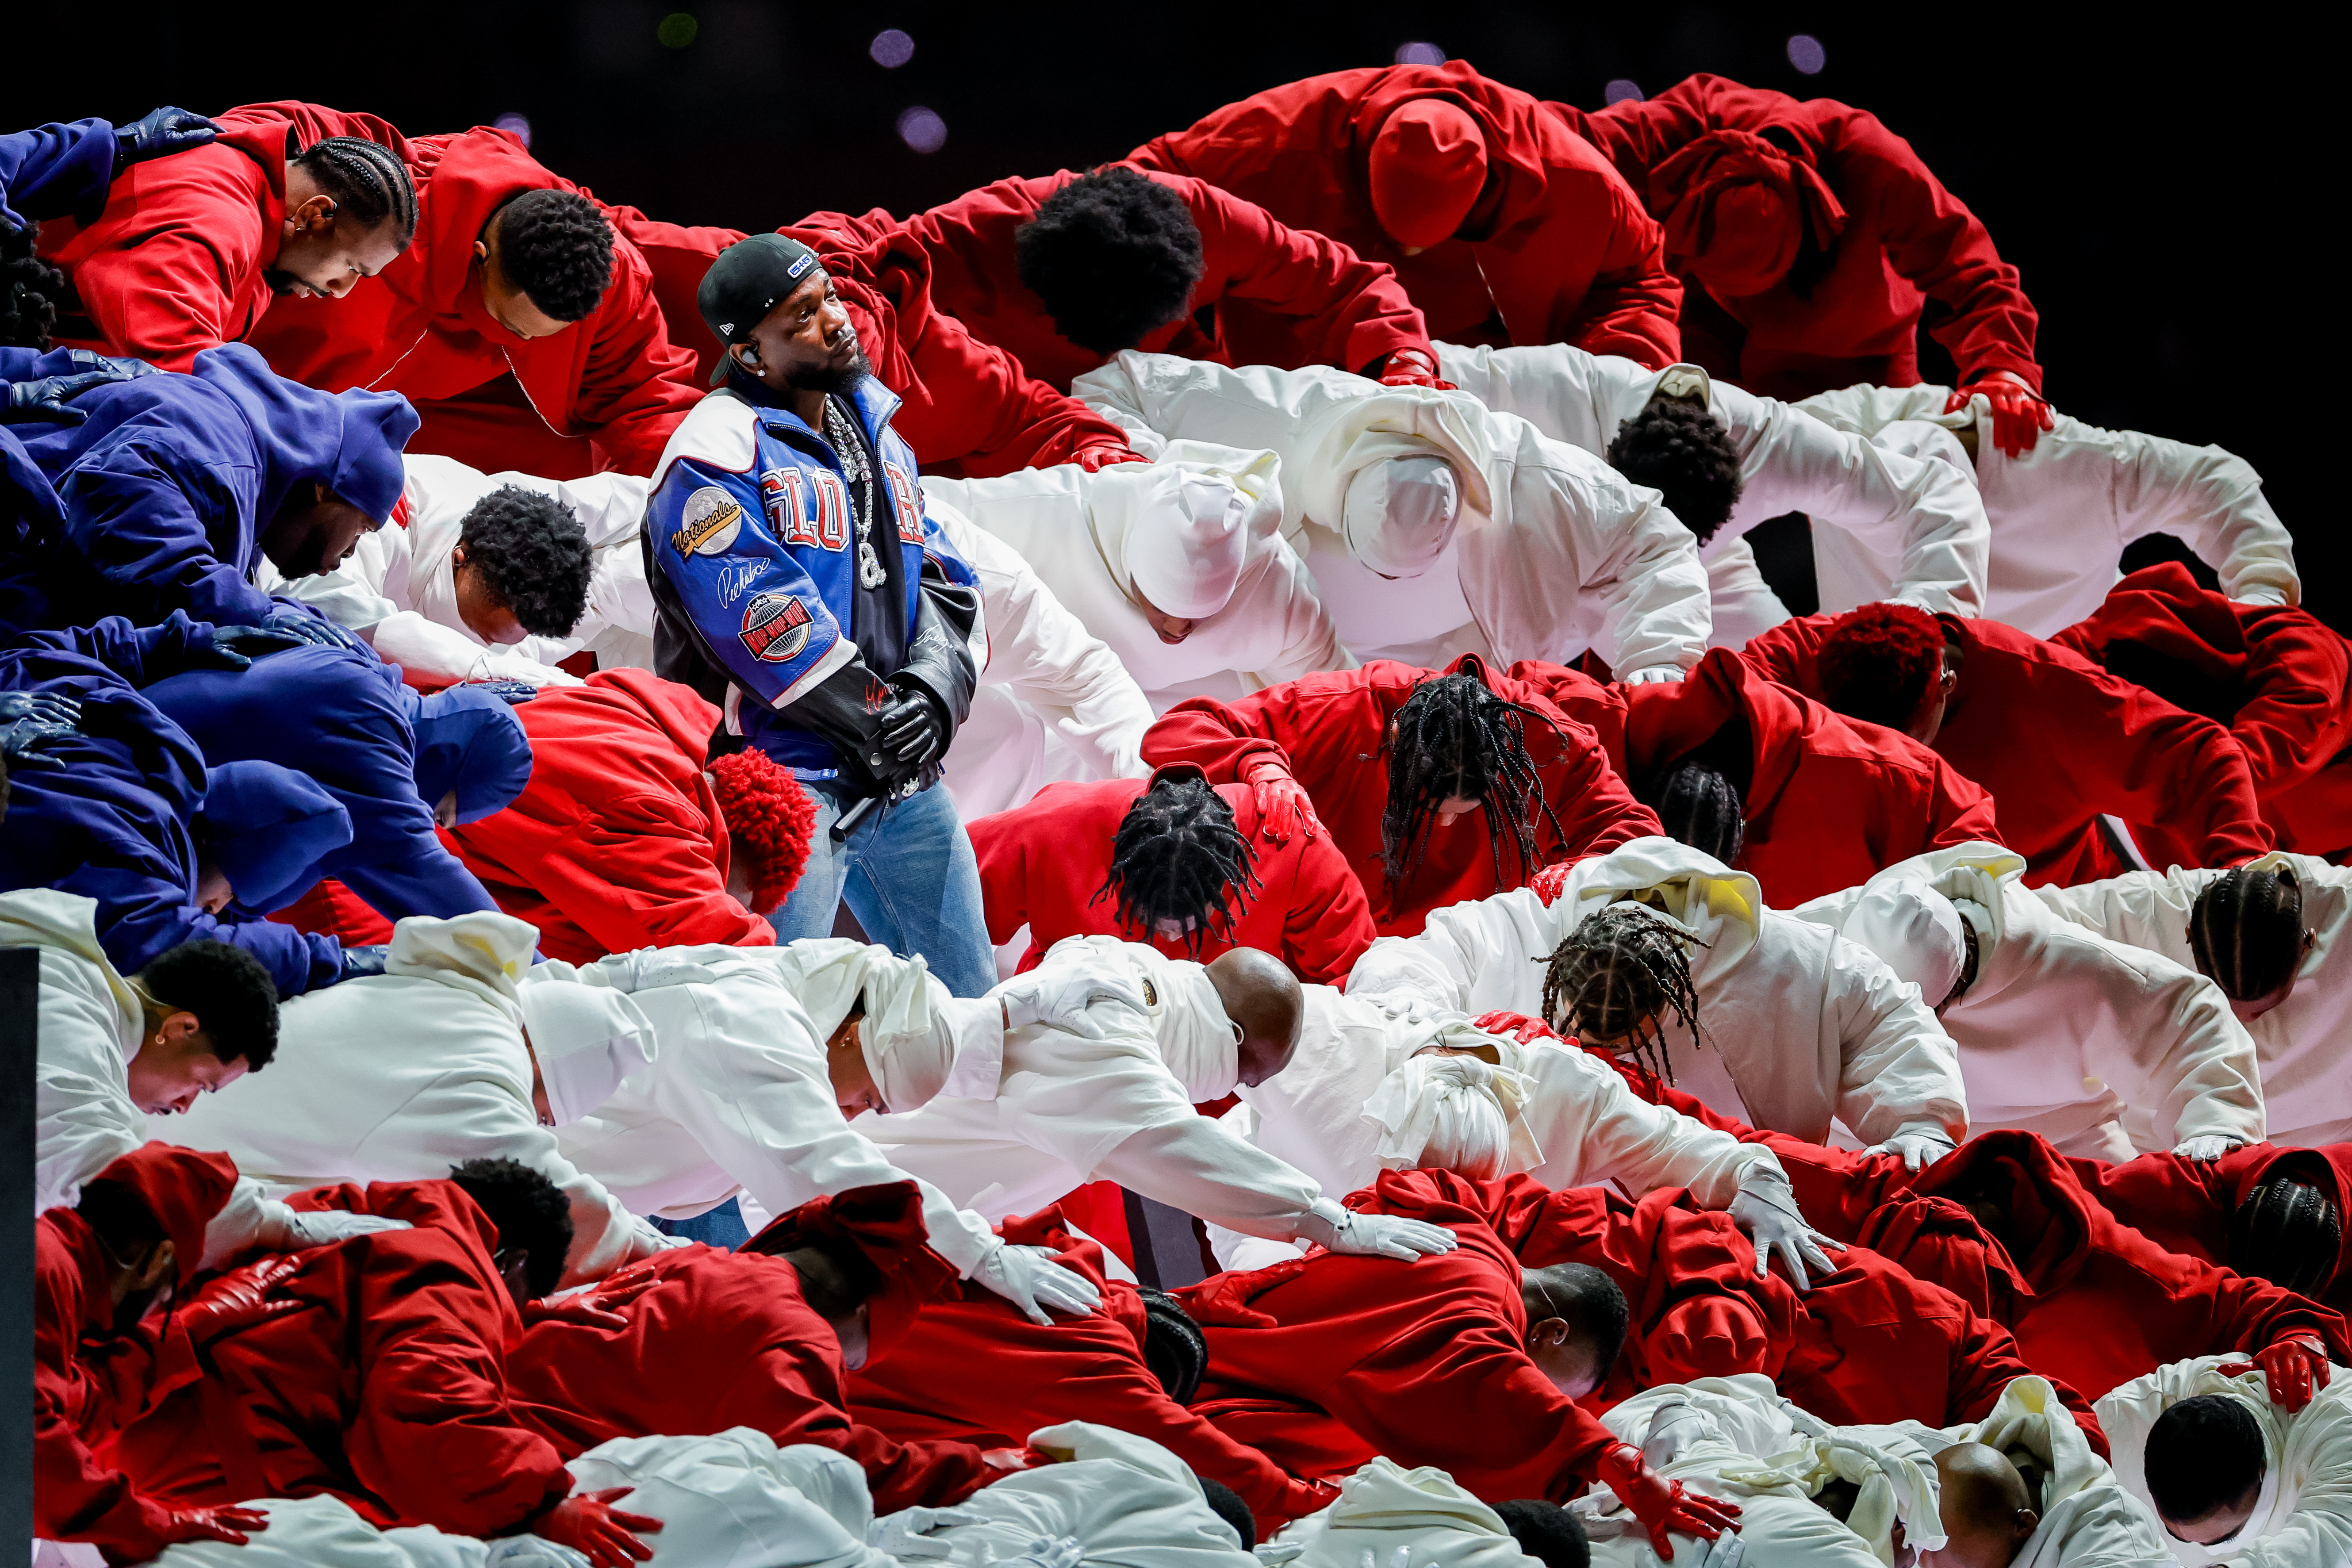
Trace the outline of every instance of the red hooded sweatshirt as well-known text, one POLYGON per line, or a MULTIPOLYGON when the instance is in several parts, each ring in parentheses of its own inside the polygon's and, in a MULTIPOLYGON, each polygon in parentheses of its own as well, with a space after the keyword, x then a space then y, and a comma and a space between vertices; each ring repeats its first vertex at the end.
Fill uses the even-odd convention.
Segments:
MULTIPOLYGON (((2262 1182, 2275 1176, 2292 1176, 2320 1187, 2342 1215, 2352 1214, 2352 1144, 2335 1144, 2317 1149, 2291 1149, 2256 1142, 2211 1162, 2189 1161, 2168 1152, 2147 1154, 2117 1164, 2077 1159, 2066 1162, 2084 1190, 2117 1219, 2173 1253, 2222 1267, 2228 1264, 2231 1217, 2262 1182)), ((2329 1279, 2314 1291, 2315 1298, 2336 1311, 2352 1316, 2352 1226, 2346 1226, 2329 1279)))
MULTIPOLYGON (((1201 1327, 1208 1345, 1208 1369, 1193 1407, 1298 1474, 1341 1477, 1377 1454, 1406 1466, 1436 1465, 1484 1501, 1529 1498, 1566 1502, 1592 1480, 1599 1457, 1616 1441, 1595 1417, 1562 1394, 1528 1356, 1520 1263, 1465 1190, 1483 1187, 1440 1172, 1383 1173, 1376 1212, 1406 1212, 1453 1231, 1461 1244, 1454 1251, 1405 1261, 1319 1251, 1255 1272, 1219 1274, 1175 1294, 1201 1327)), ((1370 1192, 1350 1195, 1350 1206, 1369 1207, 1370 1192)))
MULTIPOLYGON (((1438 67, 1400 66, 1340 71, 1286 84, 1224 107, 1188 128, 1156 138, 1133 151, 1129 161, 1148 169, 1199 177, 1266 210, 1290 228, 1327 235, 1361 257, 1393 268, 1434 339, 1496 346, 1560 342, 1662 369, 1682 356, 1676 320, 1683 292, 1666 265, 1660 229, 1623 178, 1533 97, 1480 75, 1464 60, 1438 67), (1469 115, 1485 142, 1486 184, 1453 237, 1411 256, 1387 235, 1373 210, 1369 170, 1371 145, 1391 115, 1409 103, 1434 98, 1469 115)), ((1238 308, 1223 313, 1235 346, 1254 342, 1256 328, 1238 308)))
POLYGON ((274 300, 264 272, 276 262, 286 215, 289 156, 331 135, 359 136, 410 156, 407 141, 383 120, 289 102, 250 107, 222 117, 220 135, 208 146, 130 166, 111 184, 102 214, 86 227, 65 216, 43 222, 37 245, 40 258, 66 272, 81 301, 78 318, 62 307, 55 338, 61 344, 146 360, 164 369, 186 373, 201 349, 247 339, 274 300))
MULTIPOLYGON (((1121 455, 1129 452, 1124 434, 1083 405, 1027 374, 1010 354, 979 339, 932 300, 929 260, 919 248, 878 247, 855 232, 822 225, 817 217, 778 231, 817 250, 878 380, 904 401, 892 425, 914 449, 924 471, 985 478, 1076 460, 1082 454, 1121 455)), ((606 216, 647 257, 671 341, 695 356, 698 384, 709 379, 722 348, 703 321, 695 300, 700 282, 719 252, 745 237, 740 230, 659 223, 635 208, 606 206, 606 216)))
POLYGON ((1230 702, 1198 697, 1171 708, 1146 732, 1141 753, 1156 766, 1191 762, 1214 784, 1236 783, 1261 757, 1284 764, 1310 796, 1317 814, 1367 894, 1380 934, 1416 934, 1431 910, 1522 884, 1543 865, 1606 852, 1634 838, 1661 832, 1655 815, 1631 796, 1594 731, 1569 718, 1535 688, 1493 672, 1476 655, 1463 655, 1441 673, 1380 659, 1356 670, 1313 674, 1230 702), (1432 826, 1419 861, 1393 890, 1383 869, 1381 824, 1389 793, 1385 727, 1418 686, 1440 674, 1472 674, 1498 697, 1534 709, 1540 717, 1523 720, 1525 745, 1540 781, 1541 799, 1528 804, 1537 845, 1532 865, 1520 866, 1505 827, 1498 846, 1481 812, 1464 816, 1448 827, 1432 826), (1555 832, 1542 807, 1548 803, 1559 826, 1555 832))
POLYGON ((1684 280, 1684 356, 1757 394, 1791 400, 1860 382, 1899 386, 1918 384, 1917 334, 1921 321, 1956 362, 1962 385, 2000 371, 2015 373, 2038 392, 2042 377, 2034 355, 2038 314, 2024 294, 2016 268, 2001 260, 1982 224, 1935 178, 1909 144, 1868 113, 1830 100, 1802 100, 1699 74, 1651 99, 1622 101, 1590 114, 1559 103, 1544 106, 1603 151, 1664 226, 1668 258, 1684 280), (1723 214, 1713 199, 1727 188, 1771 191, 1797 261, 1786 276, 1760 289, 1728 279, 1710 287, 1691 259, 1713 242, 1723 214))
POLYGON ((647 945, 772 945, 772 928, 727 890, 730 859, 728 830, 703 766, 719 711, 688 689, 640 668, 598 671, 581 687, 548 689, 516 710, 533 745, 532 781, 507 808, 443 835, 506 911, 537 925, 546 955, 579 963, 647 945))
POLYGON ((1002 945, 1027 924, 1032 941, 1020 968, 1032 969, 1054 943, 1070 935, 1103 935, 1152 945, 1170 957, 1208 961, 1235 947, 1251 947, 1278 956, 1305 982, 1339 985, 1377 934, 1362 885, 1329 837, 1295 835, 1280 846, 1262 836, 1253 785, 1230 784, 1214 786, 1255 858, 1249 875, 1226 889, 1231 928, 1221 919, 1202 932, 1197 954, 1184 939, 1170 939, 1135 927, 1118 917, 1116 895, 1103 892, 1109 876, 1114 838, 1132 805, 1158 780, 1170 774, 1201 776, 1198 767, 1175 763, 1145 780, 1121 779, 1047 784, 1025 805, 971 821, 968 826, 978 860, 991 942, 1002 945))
POLYGON ((1047 1247, 1060 1264, 1090 1279, 1104 1294, 1102 1309, 1084 1318, 1056 1315, 1051 1327, 1039 1327, 1003 1298, 972 1282, 954 1283, 923 1304, 910 1333, 886 1357, 872 1357, 847 1379, 851 1415, 910 1445, 950 1439, 988 1448, 1020 1447, 1038 1427, 1075 1418, 1112 1426, 1159 1442, 1203 1476, 1230 1486, 1252 1510, 1263 1536, 1331 1502, 1330 1490, 1298 1480, 1171 1397, 1144 1360, 1145 1308, 1134 1285, 1108 1279, 1097 1243, 1072 1236, 1057 1205, 998 1226, 1008 1243, 1047 1247))
MULTIPOLYGON (((1947 639, 1962 653, 1958 679, 1932 749, 1958 772, 1992 793, 2003 841, 2028 861, 2027 884, 2064 886, 2116 876, 2134 868, 2105 838, 2099 816, 2169 823, 2195 852, 2189 864, 2225 868, 2241 864, 2272 848, 2272 832, 2263 820, 2245 752, 2222 727, 2107 673, 2075 652, 1997 622, 1940 615, 1947 639)), ((1818 652, 1837 616, 1792 618, 1750 639, 1742 656, 1766 677, 1819 700, 1818 652)))
MULTIPOLYGON (((177 1318, 153 1315, 126 1331, 117 1330, 110 1286, 113 1272, 104 1245, 77 1211, 60 1207, 36 1219, 33 1280, 35 1333, 33 1432, 35 1533, 39 1539, 95 1544, 114 1562, 144 1562, 164 1549, 168 1506, 138 1488, 130 1474, 99 1453, 120 1430, 173 1391, 201 1375, 194 1348, 177 1318)), ((203 1256, 205 1228, 226 1203, 238 1177, 230 1159, 151 1142, 109 1164, 93 1181, 118 1184, 142 1200, 174 1249, 177 1290, 184 1291, 203 1256)))
MULTIPOLYGON (((697 1246, 662 1253, 643 1265, 659 1282, 621 1310, 628 1326, 611 1330, 552 1321, 532 1323, 509 1358, 509 1375, 518 1417, 569 1459, 614 1437, 713 1434, 745 1425, 779 1444, 814 1443, 845 1454, 865 1470, 877 1512, 954 1503, 1001 1475, 969 1441, 898 1441, 848 1411, 841 1349, 834 1329, 805 1302, 797 1270, 779 1254, 819 1237, 850 1242, 877 1266, 884 1281, 879 1299, 869 1301, 872 1361, 907 1353, 903 1334, 921 1303, 952 1286, 954 1273, 925 1247, 919 1194, 912 1183, 896 1183, 823 1197, 780 1219, 751 1249, 732 1253, 697 1246)), ((1025 1446, 1026 1428, 1010 1446, 1025 1446)))
POLYGON ((363 1236, 302 1254, 303 1267, 272 1293, 307 1307, 221 1336, 204 1349, 205 1378, 173 1394, 122 1435, 118 1454, 138 1484, 160 1495, 207 1505, 268 1497, 336 1496, 378 1527, 426 1523, 448 1532, 490 1538, 524 1529, 571 1493, 572 1480, 554 1447, 522 1426, 508 1404, 504 1355, 522 1330, 517 1309, 493 1261, 499 1234, 477 1204, 451 1181, 428 1181, 320 1188, 305 1195, 310 1204, 408 1220, 414 1228, 363 1236))
POLYGON ((1510 676, 1542 690, 1573 718, 1592 726, 1607 744, 1612 729, 1623 738, 1610 757, 1621 776, 1650 785, 1682 761, 1694 760, 1725 773, 1740 791, 1745 822, 1737 868, 1756 875, 1769 905, 1781 910, 1859 884, 1882 868, 1931 849, 1976 841, 2000 842, 1991 796, 1927 747, 1893 730, 1842 717, 1822 705, 1760 676, 1730 649, 1712 649, 1683 681, 1628 687, 1604 686, 1580 671, 1536 660, 1515 664, 1510 676))
MULTIPOLYGON (((1184 200, 1200 233, 1204 269, 1181 313, 1133 345, 1136 349, 1225 363, 1265 363, 1289 369, 1318 363, 1364 373, 1399 348, 1415 348, 1437 363, 1423 318, 1391 268, 1320 234, 1286 226, 1262 207, 1203 180, 1175 174, 1149 174, 1184 200), (1223 321, 1234 308, 1249 324, 1248 342, 1229 342, 1223 321)), ((934 306, 961 321, 975 337, 1013 355, 1026 374, 1066 393, 1073 378, 1105 363, 1105 356, 1062 337, 1045 303, 1019 279, 1013 236, 1055 193, 1081 176, 1066 169, 1047 177, 1003 179, 900 221, 879 208, 858 217, 835 213, 814 214, 798 226, 836 229, 901 256, 918 254, 928 267, 934 306)))
MULTIPOLYGON (((254 341, 281 375, 333 392, 357 385, 402 393, 416 405, 424 424, 408 449, 454 457, 488 472, 519 468, 549 478, 573 478, 602 469, 650 476, 670 433, 702 395, 688 355, 670 344, 646 262, 624 234, 614 236, 611 279, 593 313, 546 336, 524 339, 499 323, 485 309, 475 244, 503 204, 530 190, 551 189, 590 195, 536 163, 512 133, 489 127, 409 140, 400 148, 419 197, 419 227, 401 258, 339 300, 292 299, 281 301, 254 341)), ((379 121, 313 109, 329 134, 361 134, 379 121)), ((279 103, 232 109, 220 119, 232 127, 306 107, 279 103)))
MULTIPOLYGON (((2352 847, 2352 642, 2298 607, 2237 603, 2199 584, 2183 563, 2168 561, 2128 574, 2116 584, 2099 610, 2049 639, 2153 690, 2170 703, 2226 725, 2247 756, 2262 811, 2283 849, 2334 858, 2352 847)), ((2186 843, 2167 824, 2133 822, 2131 830, 2153 864, 2194 863, 2186 843)))

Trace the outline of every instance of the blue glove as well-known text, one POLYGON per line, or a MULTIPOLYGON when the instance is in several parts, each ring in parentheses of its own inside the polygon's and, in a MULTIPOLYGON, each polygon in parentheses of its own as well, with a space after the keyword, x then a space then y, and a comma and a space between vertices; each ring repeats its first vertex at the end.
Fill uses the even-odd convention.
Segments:
POLYGON ((48 693, 0 692, 0 760, 10 769, 64 765, 57 759, 47 754, 40 748, 64 735, 76 732, 80 709, 73 700, 48 693))
POLYGON ((384 973, 389 949, 388 943, 369 945, 346 945, 341 948, 341 963, 337 978, 339 982, 354 978, 379 975, 384 973))
POLYGON ((208 644, 189 647, 186 668, 240 671, 249 668, 253 658, 306 645, 307 639, 290 631, 268 626, 225 626, 213 628, 208 644))
POLYGON ((465 682, 465 689, 482 691, 494 696, 512 706, 528 702, 539 694, 539 688, 526 681, 506 679, 491 679, 465 682))
POLYGON ((86 350, 70 351, 71 372, 34 380, 8 384, 5 400, 0 403, 0 423, 48 422, 77 426, 87 421, 87 412, 68 405, 74 398, 92 388, 160 373, 154 367, 136 360, 109 358, 86 350))
POLYGON ((209 144, 217 136, 217 127, 205 116, 167 105, 152 110, 136 121, 116 127, 117 152, 113 172, 119 175, 127 165, 209 144))

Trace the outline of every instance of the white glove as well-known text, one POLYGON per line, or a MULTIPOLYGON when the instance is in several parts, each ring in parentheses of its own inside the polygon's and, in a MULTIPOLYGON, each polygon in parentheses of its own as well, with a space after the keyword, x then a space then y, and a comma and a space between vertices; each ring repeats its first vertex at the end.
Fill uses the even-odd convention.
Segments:
POLYGON ((488 1550, 483 1568, 593 1568, 589 1559, 573 1548, 527 1534, 487 1542, 488 1550))
POLYGON ((1363 1256, 1381 1256, 1408 1262, 1420 1256, 1450 1252, 1458 1246, 1458 1238, 1450 1231, 1421 1221, 1395 1216, 1360 1214, 1347 1210, 1328 1196, 1318 1197, 1298 1224, 1297 1234, 1336 1253, 1363 1256))
POLYGON ((689 1238, 663 1232, 641 1216, 629 1215, 633 1226, 628 1255, 622 1260, 623 1264, 634 1262, 656 1255, 660 1252, 694 1245, 689 1238))
POLYGON ((1015 976, 989 993, 1003 1007, 1006 1031, 1041 1023, 1082 1037, 1096 1038, 1101 1034, 1086 1010, 1096 999, 1120 1002, 1140 1016, 1148 1014, 1148 1005, 1135 976, 1125 969, 1085 963, 1067 963, 1015 976))
MULTIPOLYGON (((1387 1568, 1412 1568, 1412 1550, 1410 1545, 1398 1547, 1390 1559, 1387 1568)), ((1380 1568, 1372 1550, 1368 1547, 1360 1549, 1358 1568, 1380 1568)), ((1423 1564, 1423 1568, 1435 1568, 1436 1559, 1432 1558, 1423 1564)))
MULTIPOLYGON (((1733 1530, 1727 1530, 1714 1542, 1675 1534, 1672 1540, 1675 1549, 1672 1568, 1742 1568, 1745 1549, 1743 1537, 1733 1530)), ((1642 1553, 1644 1563, 1658 1562, 1654 1553, 1644 1547, 1642 1553)))
POLYGON ((2175 1155, 2185 1160, 2202 1162, 2215 1161, 2242 1146, 2244 1141, 2231 1135, 2194 1135, 2184 1140, 2171 1151, 2175 1155))
POLYGON ((945 1559, 955 1551, 951 1543, 927 1538, 932 1530, 946 1526, 990 1522, 991 1516, 974 1509, 958 1506, 937 1508, 916 1506, 872 1521, 866 1528, 866 1545, 898 1559, 945 1559))
POLYGON ((985 1258, 971 1278, 1012 1302, 1037 1324, 1051 1326, 1047 1307, 1076 1316, 1089 1315, 1100 1306, 1100 1290, 1084 1276, 1057 1263, 1049 1250, 1039 1247, 1003 1244, 985 1258))
POLYGON ((331 1244, 362 1236, 410 1228, 409 1222, 381 1216, 336 1210, 290 1211, 285 1228, 289 1242, 282 1250, 295 1250, 331 1244))
POLYGON ((593 966, 605 976, 613 989, 627 994, 678 984, 716 983, 716 973, 689 956, 694 950, 649 946, 599 959, 593 966))
POLYGON ((1660 1405, 1654 1414, 1641 1449, 1645 1462, 1654 1469, 1664 1469, 1694 1443, 1706 1436, 1709 1427, 1706 1415, 1685 1401, 1677 1399, 1660 1405))
POLYGON ((1809 1290, 1808 1267, 1825 1275, 1838 1268, 1821 1248, 1842 1246, 1807 1225, 1786 1179, 1752 1173, 1744 1179, 1727 1211, 1735 1223, 1749 1235, 1756 1250, 1756 1271, 1759 1279, 1768 1273, 1769 1258, 1777 1252, 1800 1293, 1809 1290))
POLYGON ((583 685, 583 679, 558 668, 513 653, 484 653, 474 659, 467 672, 467 679, 504 679, 520 681, 537 687, 583 685))
POLYGON ((1955 1141, 1937 1124, 1914 1124, 1900 1129, 1887 1140, 1864 1151, 1871 1154, 1899 1154, 1904 1160, 1907 1170, 1916 1172, 1952 1152, 1956 1147, 1955 1141))
POLYGON ((1620 678, 1620 684, 1631 686, 1655 683, 1678 682, 1685 680, 1686 672, 1676 665, 1653 665, 1631 671, 1620 678))

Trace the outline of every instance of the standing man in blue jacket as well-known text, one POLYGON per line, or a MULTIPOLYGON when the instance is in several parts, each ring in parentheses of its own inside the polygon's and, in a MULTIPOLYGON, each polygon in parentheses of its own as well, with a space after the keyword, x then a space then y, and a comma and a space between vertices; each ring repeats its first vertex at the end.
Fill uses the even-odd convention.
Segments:
POLYGON ((697 305, 725 350, 724 387, 706 397, 673 434, 657 468, 643 537, 657 605, 656 668, 722 708, 713 756, 750 745, 794 771, 819 807, 809 864, 793 893, 771 919, 780 942, 830 934, 844 900, 869 936, 902 955, 920 954, 958 996, 979 996, 995 981, 973 851, 947 792, 936 788, 941 758, 967 711, 985 647, 976 576, 927 513, 912 450, 889 424, 901 401, 876 380, 816 253, 781 235, 758 234, 722 251, 701 284, 697 305))

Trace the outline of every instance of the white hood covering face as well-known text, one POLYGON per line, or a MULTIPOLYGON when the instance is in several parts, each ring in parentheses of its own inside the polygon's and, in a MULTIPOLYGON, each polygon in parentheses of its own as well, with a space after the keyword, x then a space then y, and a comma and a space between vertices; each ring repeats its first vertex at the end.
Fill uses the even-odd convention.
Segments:
POLYGON ((1259 1559, 1269 1568, 1359 1568, 1366 1552, 1381 1568, 1406 1560, 1416 1568, 1528 1568, 1528 1563, 1498 1515, 1435 1467, 1403 1468, 1385 1457, 1376 1457, 1339 1483, 1340 1499, 1321 1512, 1291 1524, 1258 1549, 1259 1559))
POLYGON ((1376 572, 1390 578, 1412 578, 1433 568, 1451 542, 1460 513, 1460 486, 1450 465, 1442 457, 1407 454, 1358 468, 1349 480, 1344 497, 1340 532, 1351 553, 1376 572))
POLYGON ((578 1121, 604 1103, 623 1081, 655 1060, 658 1048, 652 1025, 629 997, 607 987, 552 977, 526 983, 519 990, 525 1029, 557 1127, 578 1121))
POLYGON ((1135 523, 1126 531, 1124 566, 1136 591, 1161 612, 1175 617, 1199 619, 1213 615, 1230 603, 1247 555, 1249 500, 1227 476, 1214 471, 1195 473, 1176 466, 1153 465, 1142 470, 1150 481, 1139 496, 1135 523))
POLYGON ((1929 1006, 1939 1006, 1964 973, 1967 952, 1960 916, 1950 900, 1923 881, 1903 879, 1883 881, 1874 877, 1855 902, 1843 930, 1887 962, 1898 977, 1916 985, 1929 1006))
POLYGON ((1475 1180, 1490 1179, 1541 1162, 1522 1114, 1528 1086, 1521 1074, 1473 1057, 1423 1054, 1413 1056, 1389 1074, 1366 1101, 1362 1114, 1381 1130, 1376 1157, 1388 1169, 1442 1168, 1475 1180))
POLYGON ((827 1041, 862 998, 865 1011, 857 1029, 860 1047, 886 1103, 893 1111, 913 1110, 937 1096, 955 1065, 956 1041, 950 1031, 936 1027, 931 980, 923 958, 900 959, 884 946, 822 937, 786 943, 774 950, 778 974, 814 1024, 820 1043, 827 1041))

